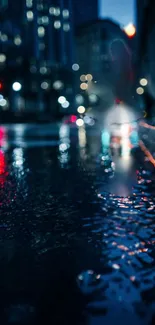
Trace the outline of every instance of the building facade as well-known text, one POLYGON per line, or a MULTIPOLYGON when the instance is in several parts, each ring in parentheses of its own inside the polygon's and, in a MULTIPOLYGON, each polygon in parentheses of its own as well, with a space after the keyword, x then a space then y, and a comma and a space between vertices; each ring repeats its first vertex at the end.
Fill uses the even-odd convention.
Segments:
MULTIPOLYGON (((151 96, 155 100, 155 23, 154 19, 155 11, 155 2, 150 0, 141 1, 137 0, 137 68, 138 66, 137 73, 137 86, 139 86, 140 78, 145 78, 147 81, 147 86, 143 87, 144 98, 146 92, 146 96, 151 96)), ((152 112, 153 116, 155 113, 155 107, 152 112)))
POLYGON ((76 36, 77 44, 77 48, 78 62, 80 66, 79 84, 79 88, 82 88, 82 92, 83 94, 87 93, 90 100, 89 105, 91 106, 94 97, 94 103, 95 101, 95 96, 91 96, 93 93, 98 99, 98 109, 104 110, 103 109, 112 105, 116 97, 127 102, 131 100, 131 90, 133 78, 132 55, 131 43, 125 32, 116 24, 110 20, 106 19, 107 20, 99 20, 88 23, 78 28, 76 36), (89 80, 91 75, 91 82, 87 82, 87 78, 89 80), (86 85, 80 84, 82 80, 86 85), (84 76, 86 76, 86 80, 84 81, 84 76))
MULTIPOLYGON (((39 111, 43 111, 46 101, 49 108, 53 100, 52 96, 56 97, 56 92, 66 92, 69 87, 69 82, 72 83, 72 79, 69 79, 74 61, 74 42, 72 13, 72 0, 16 0, 16 7, 13 0, 8 0, 8 4, 5 11, 1 10, 0 51, 0 69, 4 70, 4 74, 7 75, 5 69, 10 68, 10 80, 7 84, 13 83, 14 75, 23 85, 21 94, 25 97, 31 97, 32 101, 38 102, 39 111), (36 95, 38 97, 36 101, 36 95)), ((32 105, 36 109, 33 104, 28 104, 26 110, 31 110, 32 105)))
POLYGON ((98 19, 99 15, 99 0, 84 1, 82 0, 73 0, 73 13, 74 17, 75 25, 78 26, 85 23, 98 19))

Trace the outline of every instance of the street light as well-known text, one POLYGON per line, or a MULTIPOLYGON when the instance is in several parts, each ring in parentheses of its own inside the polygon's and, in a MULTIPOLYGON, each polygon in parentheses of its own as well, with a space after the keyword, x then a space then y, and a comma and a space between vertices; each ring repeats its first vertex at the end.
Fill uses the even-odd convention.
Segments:
POLYGON ((135 26, 131 23, 128 24, 128 25, 124 27, 124 30, 128 37, 130 38, 134 37, 136 33, 136 29, 135 26))
POLYGON ((149 83, 148 82, 146 78, 142 78, 141 80, 140 78, 140 84, 141 86, 145 86, 149 83))
POLYGON ((142 87, 138 87, 136 90, 136 91, 138 95, 142 95, 144 93, 144 89, 142 87))

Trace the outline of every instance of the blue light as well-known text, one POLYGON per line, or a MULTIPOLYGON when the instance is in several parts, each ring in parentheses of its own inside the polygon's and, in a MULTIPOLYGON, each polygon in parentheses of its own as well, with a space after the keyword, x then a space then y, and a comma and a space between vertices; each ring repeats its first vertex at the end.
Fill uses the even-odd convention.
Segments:
POLYGON ((102 146, 105 147, 109 147, 110 143, 110 135, 108 131, 103 131, 101 136, 102 146))

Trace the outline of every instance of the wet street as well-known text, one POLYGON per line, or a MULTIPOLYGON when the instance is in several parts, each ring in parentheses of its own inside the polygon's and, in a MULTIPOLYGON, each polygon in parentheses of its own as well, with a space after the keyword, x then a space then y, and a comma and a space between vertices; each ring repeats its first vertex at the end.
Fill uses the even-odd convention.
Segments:
POLYGON ((59 325, 70 324, 109 325, 117 323, 121 325, 155 325, 155 251, 154 247, 155 241, 154 223, 155 211, 155 184, 154 161, 152 149, 153 137, 149 143, 150 132, 139 132, 137 125, 133 125, 127 133, 127 126, 121 128, 121 133, 110 131, 96 127, 82 127, 77 128, 66 124, 54 125, 21 125, 0 127, 0 265, 0 293, 1 297, 0 310, 1 324, 46 324, 59 325))

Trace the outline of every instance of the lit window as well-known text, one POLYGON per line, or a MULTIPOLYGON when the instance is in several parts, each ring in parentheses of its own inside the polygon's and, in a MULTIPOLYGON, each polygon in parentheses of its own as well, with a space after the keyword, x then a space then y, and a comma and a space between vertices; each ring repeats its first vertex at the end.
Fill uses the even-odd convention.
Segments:
POLYGON ((21 37, 18 35, 17 35, 14 40, 15 45, 20 46, 22 42, 21 37))
POLYGON ((43 90, 47 90, 49 87, 49 83, 45 81, 41 83, 41 87, 43 90))
POLYGON ((43 66, 44 67, 40 67, 40 73, 42 74, 46 74, 47 72, 47 68, 43 66))
POLYGON ((59 21, 55 21, 54 23, 54 27, 55 29, 59 29, 61 26, 61 22, 59 21))
POLYGON ((49 20, 48 16, 43 16, 42 19, 42 24, 46 24, 45 25, 49 24, 49 20))
POLYGON ((43 8, 43 4, 38 4, 37 6, 37 10, 40 11, 42 11, 44 7, 43 8))
POLYGON ((64 9, 62 13, 62 14, 65 19, 69 18, 69 10, 68 9, 64 9))
POLYGON ((56 80, 53 84, 53 88, 56 90, 58 90, 62 89, 64 85, 61 80, 56 80))
POLYGON ((26 5, 29 9, 30 8, 33 6, 33 1, 31 0, 26 0, 26 5))
POLYGON ((49 9, 49 13, 52 15, 56 14, 55 13, 55 8, 54 7, 50 7, 49 9))
POLYGON ((55 8, 54 14, 55 16, 59 16, 60 14, 60 8, 55 8))
POLYGON ((75 64, 72 65, 72 69, 75 71, 78 71, 79 69, 79 65, 75 63, 75 64))
POLYGON ((70 29, 70 24, 69 23, 65 23, 63 26, 63 30, 66 32, 68 32, 70 29))
POLYGON ((26 16, 27 14, 27 20, 32 21, 34 17, 33 12, 31 11, 27 11, 26 16))
POLYGON ((4 63, 6 60, 6 55, 4 54, 0 54, 0 63, 4 63))
POLYGON ((45 33, 45 28, 43 26, 39 26, 41 27, 38 27, 38 36, 40 37, 44 37, 45 33))
POLYGON ((8 40, 8 36, 6 34, 2 34, 1 36, 1 40, 4 42, 6 42, 8 40))

